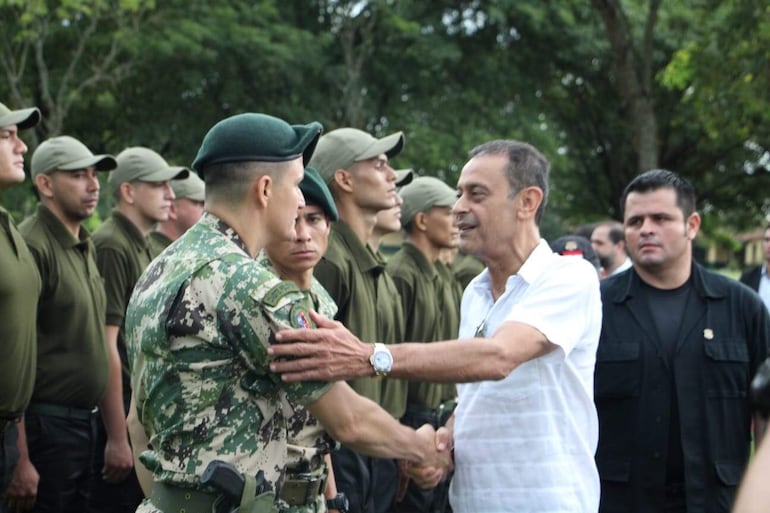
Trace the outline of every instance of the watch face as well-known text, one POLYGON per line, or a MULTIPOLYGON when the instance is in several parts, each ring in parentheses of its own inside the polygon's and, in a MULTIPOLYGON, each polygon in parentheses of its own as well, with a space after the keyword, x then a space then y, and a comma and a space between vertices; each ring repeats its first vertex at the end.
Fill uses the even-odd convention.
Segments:
POLYGON ((387 348, 383 347, 375 351, 372 356, 372 364, 376 372, 389 372, 391 368, 393 360, 392 356, 387 348))
POLYGON ((381 369, 387 369, 391 366, 392 359, 391 355, 385 351, 380 351, 375 353, 374 358, 374 363, 376 368, 381 369))

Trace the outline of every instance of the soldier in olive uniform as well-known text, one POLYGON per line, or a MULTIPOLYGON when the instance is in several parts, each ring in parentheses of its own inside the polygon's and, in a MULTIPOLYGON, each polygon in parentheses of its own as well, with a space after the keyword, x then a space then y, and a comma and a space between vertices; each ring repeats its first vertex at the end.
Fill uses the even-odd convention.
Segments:
POLYGON ((452 271, 460 285, 463 292, 471 280, 481 273, 485 269, 485 265, 476 255, 466 254, 460 251, 455 257, 451 267, 452 271))
POLYGON ((128 442, 125 419, 130 401, 130 383, 128 372, 123 323, 127 304, 135 284, 141 274, 152 259, 146 237, 155 224, 167 220, 174 196, 170 184, 170 180, 185 178, 189 173, 185 168, 171 168, 162 157, 148 148, 132 147, 124 150, 117 157, 117 167, 109 173, 108 184, 118 202, 110 217, 94 232, 93 237, 97 252, 97 264, 104 281, 107 302, 106 311, 106 332, 110 349, 110 377, 106 393, 122 399, 122 408, 102 412, 102 417, 109 416, 116 427, 122 422, 122 428, 107 432, 108 423, 98 424, 99 428, 93 480, 89 508, 92 513, 105 512, 134 511, 143 497, 133 467, 133 460, 128 442), (119 452, 123 465, 111 467, 102 461, 102 455, 113 451, 119 452))
MULTIPOLYGON (((390 275, 383 273, 378 287, 377 300, 377 306, 380 340, 387 344, 398 343, 405 340, 405 322, 401 299, 397 288, 390 275)), ((379 211, 376 216, 375 223, 367 243, 382 266, 386 266, 386 260, 380 249, 382 239, 387 234, 399 232, 401 228, 401 196, 396 196, 396 205, 388 209, 379 211)), ((404 415, 406 409, 408 385, 405 380, 387 377, 383 377, 381 385, 382 389, 381 404, 394 418, 399 419, 404 415)), ((395 185, 401 188, 411 182, 414 177, 413 169, 396 170, 397 179, 395 185)))
MULTIPOLYGON (((36 326, 35 317, 41 281, 34 259, 8 212, 0 206, 0 339, 3 345, 3 356, 0 360, 0 513, 16 509, 16 503, 6 503, 6 491, 15 468, 18 457, 16 424, 20 421, 32 394, 35 377, 36 343, 36 326)), ((23 165, 27 147, 18 135, 18 131, 35 126, 40 120, 40 112, 36 107, 12 111, 0 102, 0 189, 23 183, 25 176, 23 165)))
POLYGON ((105 296, 101 277, 96 266, 95 249, 88 232, 81 223, 93 214, 98 202, 100 189, 97 172, 114 169, 116 160, 110 155, 95 155, 76 138, 60 136, 46 140, 35 150, 31 162, 31 173, 40 202, 35 213, 18 227, 35 258, 42 280, 42 287, 37 312, 38 353, 36 379, 32 398, 20 428, 19 447, 21 455, 14 478, 19 490, 27 490, 26 495, 16 497, 18 502, 34 503, 34 510, 42 512, 79 512, 85 510, 94 446, 95 410, 103 396, 108 377, 107 343, 104 330, 105 296))
POLYGON ((152 496, 141 505, 139 512, 166 511, 208 512, 224 492, 201 483, 201 475, 211 461, 220 460, 231 464, 251 482, 260 470, 269 489, 255 499, 253 487, 241 497, 241 512, 292 511, 315 504, 323 483, 312 471, 309 475, 288 475, 286 471, 290 403, 305 404, 335 439, 376 455, 415 460, 436 461, 435 432, 429 425, 416 432, 399 424, 374 403, 355 394, 344 382, 288 385, 270 370, 268 352, 276 331, 287 326, 313 328, 309 312, 315 306, 293 282, 283 282, 254 258, 270 242, 295 238, 295 218, 304 201, 298 186, 303 176, 303 163, 312 152, 322 128, 318 123, 292 126, 272 116, 251 113, 230 117, 216 124, 206 135, 193 165, 206 182, 206 210, 200 221, 149 266, 137 284, 125 318, 138 417, 149 438, 151 450, 142 455, 142 460, 154 473, 152 496))
MULTIPOLYGON (((196 223, 200 218, 203 212, 205 192, 205 185, 201 178, 195 173, 191 173, 185 178, 171 181, 171 185, 175 198, 172 203, 167 221, 161 221, 148 237, 148 241, 152 258, 155 257, 196 223)), ((181 170, 186 168, 177 168, 181 170)))
MULTIPOLYGON (((315 270, 315 275, 340 308, 335 318, 362 339, 391 343, 401 342, 404 334, 398 328, 402 310, 392 304, 392 298, 396 295, 392 283, 384 272, 384 265, 367 244, 375 224, 377 212, 396 206, 396 183, 398 176, 389 163, 389 159, 399 154, 403 148, 404 137, 401 131, 378 139, 365 132, 352 128, 340 128, 322 136, 311 162, 331 189, 341 220, 333 225, 327 252, 315 270)), ((374 460, 355 453, 346 447, 342 447, 331 455, 338 487, 348 496, 352 513, 389 511, 395 498, 397 486, 397 467, 393 461, 374 460)), ((360 394, 386 406, 382 380, 364 379, 351 380, 350 385, 360 394)), ((399 416, 405 404, 405 394, 401 393, 400 405, 392 396, 388 399, 389 411, 399 416)))
MULTIPOLYGON (((449 272, 450 281, 438 271, 440 249, 452 247, 455 243, 452 208, 456 200, 456 191, 435 177, 416 177, 413 182, 400 190, 403 201, 401 219, 407 237, 402 247, 389 261, 386 270, 393 278, 401 296, 406 322, 405 340, 428 343, 449 338, 459 329, 459 299, 454 292, 455 283, 449 272), (454 305, 451 298, 456 298, 454 305)), ((455 385, 415 381, 410 381, 406 410, 401 422, 411 426, 429 423, 437 428, 443 425, 452 413, 456 399, 455 385)), ((443 512, 447 502, 447 490, 444 484, 433 490, 422 491, 415 484, 410 484, 407 494, 395 509, 401 512, 443 512)))

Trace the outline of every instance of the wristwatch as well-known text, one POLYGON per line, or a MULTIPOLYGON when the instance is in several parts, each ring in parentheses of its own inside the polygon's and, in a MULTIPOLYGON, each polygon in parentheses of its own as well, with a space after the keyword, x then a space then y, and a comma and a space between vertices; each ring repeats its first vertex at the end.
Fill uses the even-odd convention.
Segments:
POLYGON ((393 362, 393 358, 391 353, 385 344, 379 343, 373 343, 373 351, 369 360, 374 370, 376 376, 387 376, 391 370, 393 362))
POLYGON ((341 513, 348 513, 349 509, 349 503, 348 499, 345 494, 340 492, 333 498, 326 500, 326 506, 328 510, 337 510, 341 513))

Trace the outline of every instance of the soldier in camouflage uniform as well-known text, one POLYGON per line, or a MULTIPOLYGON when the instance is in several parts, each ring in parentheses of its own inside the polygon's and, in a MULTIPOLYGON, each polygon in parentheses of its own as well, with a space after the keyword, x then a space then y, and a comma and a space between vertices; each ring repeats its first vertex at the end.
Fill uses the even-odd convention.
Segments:
MULTIPOLYGON (((293 240, 279 240, 267 245, 258 260, 271 269, 281 278, 293 281, 312 302, 314 310, 331 319, 336 313, 337 307, 332 298, 313 275, 313 269, 326 251, 331 224, 338 219, 338 213, 330 192, 315 169, 307 167, 300 187, 307 204, 300 211, 295 224, 297 235, 293 240)), ((325 460, 328 473, 326 488, 318 498, 327 504, 329 511, 347 512, 347 496, 337 492, 329 452, 334 444, 316 418, 304 407, 295 404, 289 422, 287 468, 305 470, 321 457, 325 460)))
POLYGON ((151 448, 141 459, 154 473, 153 493, 136 511, 147 512, 184 510, 188 513, 209 513, 223 492, 200 483, 202 472, 213 459, 230 463, 246 477, 262 472, 271 493, 262 494, 254 505, 246 504, 255 497, 244 495, 240 512, 292 511, 316 504, 323 481, 309 477, 303 487, 286 474, 288 422, 292 415, 290 403, 306 404, 334 438, 373 455, 435 461, 435 433, 429 425, 416 432, 397 423, 374 403, 356 395, 344 382, 288 385, 270 370, 268 352, 276 331, 287 326, 312 328, 309 312, 313 305, 294 283, 282 281, 254 259, 261 249, 273 241, 293 238, 297 209, 305 205, 298 186, 303 174, 303 161, 310 157, 321 130, 319 123, 291 126, 279 119, 261 114, 241 114, 221 121, 206 134, 193 166, 206 181, 206 211, 200 221, 149 266, 138 282, 128 308, 125 325, 138 418, 147 433, 151 448))

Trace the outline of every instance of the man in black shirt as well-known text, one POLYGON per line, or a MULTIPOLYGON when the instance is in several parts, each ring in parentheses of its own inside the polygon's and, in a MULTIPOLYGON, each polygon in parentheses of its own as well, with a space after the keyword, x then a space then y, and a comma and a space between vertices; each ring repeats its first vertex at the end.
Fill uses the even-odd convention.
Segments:
POLYGON ((767 357, 770 338, 770 319, 756 294, 736 282, 706 270, 692 260, 692 244, 702 222, 695 208, 695 192, 688 182, 670 171, 653 170, 636 177, 625 189, 621 203, 627 247, 634 265, 631 271, 602 281, 603 322, 595 374, 595 397, 599 418, 599 443, 596 457, 602 484, 600 512, 729 512, 737 486, 748 460, 752 418, 748 398, 749 383, 759 364, 767 357))

